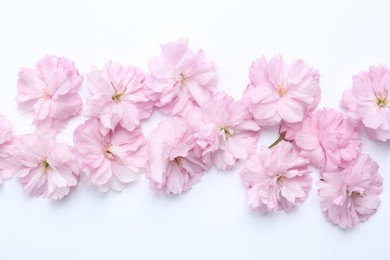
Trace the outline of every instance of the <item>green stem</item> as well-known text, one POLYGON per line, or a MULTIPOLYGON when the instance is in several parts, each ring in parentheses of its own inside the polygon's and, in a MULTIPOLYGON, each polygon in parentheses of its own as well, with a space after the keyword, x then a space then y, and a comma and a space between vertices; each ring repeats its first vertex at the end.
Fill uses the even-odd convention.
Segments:
POLYGON ((277 140, 271 144, 268 148, 270 149, 277 145, 279 143, 284 140, 285 136, 285 133, 281 133, 277 140))

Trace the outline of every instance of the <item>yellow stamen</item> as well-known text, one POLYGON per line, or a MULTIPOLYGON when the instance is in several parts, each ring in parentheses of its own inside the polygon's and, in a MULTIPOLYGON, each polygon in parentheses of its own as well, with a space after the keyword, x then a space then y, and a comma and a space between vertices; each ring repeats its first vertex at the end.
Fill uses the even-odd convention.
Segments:
POLYGON ((285 84, 283 84, 279 86, 278 92, 280 97, 282 97, 286 95, 287 94, 287 90, 284 85, 285 84))
POLYGON ((388 98, 387 97, 383 98, 380 98, 378 96, 376 102, 379 107, 383 108, 387 106, 389 102, 388 98))
POLYGON ((123 92, 118 92, 116 88, 112 82, 110 82, 110 83, 114 90, 114 95, 112 95, 112 101, 116 102, 114 103, 119 103, 120 101, 120 100, 125 93, 127 88, 124 89, 123 92))
POLYGON ((186 83, 187 77, 185 73, 183 72, 181 73, 180 74, 181 79, 180 82, 181 86, 185 85, 186 83))
POLYGON ((105 157, 109 159, 115 159, 115 155, 109 150, 109 147, 106 147, 103 152, 104 152, 105 157))
POLYGON ((223 131, 226 138, 227 139, 231 137, 232 135, 232 134, 229 128, 227 127, 222 127, 221 126, 220 131, 223 131))
POLYGON ((43 170, 43 172, 44 174, 48 172, 50 168, 50 165, 49 164, 46 160, 41 163, 43 170))

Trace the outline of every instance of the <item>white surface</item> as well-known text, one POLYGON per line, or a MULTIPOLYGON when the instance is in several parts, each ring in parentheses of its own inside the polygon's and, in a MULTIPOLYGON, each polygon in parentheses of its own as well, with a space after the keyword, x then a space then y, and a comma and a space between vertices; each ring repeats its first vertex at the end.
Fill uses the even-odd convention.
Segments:
MULTIPOLYGON (((322 99, 320 105, 337 109, 343 90, 350 87, 352 75, 373 65, 383 63, 390 66, 389 1, 384 1, 270 1, 190 1, 108 1, 102 4, 95 1, 1 1, 0 8, 0 112, 10 118, 17 134, 31 132, 30 119, 19 116, 14 99, 18 69, 23 66, 33 67, 40 58, 48 53, 66 57, 74 61, 82 74, 88 73, 93 64, 100 67, 110 59, 126 64, 133 64, 147 71, 147 59, 160 54, 159 44, 187 37, 191 48, 205 50, 207 57, 216 62, 220 79, 219 88, 239 99, 248 81, 248 70, 251 62, 264 54, 269 58, 275 53, 281 53, 286 60, 301 58, 321 72, 322 99)), ((149 190, 148 184, 144 177, 122 192, 99 193, 96 189, 81 184, 67 199, 58 202, 25 196, 17 180, 7 181, 0 188, 0 259, 262 259, 282 258, 289 259, 390 259, 389 237, 390 229, 389 157, 390 143, 376 143, 363 136, 363 151, 370 154, 380 165, 385 181, 382 202, 378 212, 368 221, 348 231, 343 231, 327 222, 322 215, 315 185, 304 204, 289 214, 279 212, 265 216, 258 215, 246 205, 244 189, 238 175, 241 165, 233 172, 219 172, 212 170, 189 192, 177 197, 159 196, 149 190)), ((67 130, 60 135, 61 140, 71 142, 72 132, 83 119, 79 117, 71 122, 67 130)), ((161 116, 156 115, 143 125, 146 133, 156 126, 161 116)), ((275 132, 265 131, 259 143, 270 144, 276 136, 275 132)), ((84 84, 82 93, 85 97, 87 92, 84 84)), ((316 171, 313 179, 318 179, 316 171)))

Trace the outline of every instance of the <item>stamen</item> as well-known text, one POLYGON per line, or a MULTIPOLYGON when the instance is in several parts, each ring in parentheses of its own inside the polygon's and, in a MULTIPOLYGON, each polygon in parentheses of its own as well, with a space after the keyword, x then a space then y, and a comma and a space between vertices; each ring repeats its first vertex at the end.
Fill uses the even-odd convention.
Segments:
POLYGON ((228 139, 233 135, 231 131, 228 127, 220 127, 220 131, 223 131, 226 138, 227 139, 228 139))
POLYGON ((284 83, 282 83, 277 86, 279 87, 278 90, 279 96, 282 97, 286 95, 287 93, 287 88, 286 88, 284 83))
POLYGON ((114 103, 118 103, 120 102, 122 97, 125 93, 127 89, 127 87, 122 91, 124 92, 118 92, 116 88, 112 82, 110 82, 110 83, 114 90, 114 95, 112 95, 112 101, 116 102, 114 103))
POLYGON ((378 96, 376 102, 379 107, 383 108, 387 106, 389 102, 388 98, 387 97, 383 98, 380 98, 378 96))
POLYGON ((180 75, 181 79, 180 82, 181 86, 185 85, 186 83, 187 77, 185 73, 183 72, 181 72, 180 75))
POLYGON ((43 90, 42 95, 42 97, 47 100, 52 98, 52 96, 49 92, 47 87, 43 90))
POLYGON ((359 192, 355 191, 354 190, 351 194, 352 199, 353 198, 357 198, 358 197, 362 198, 366 195, 359 192))
POLYGON ((177 165, 179 166, 180 164, 181 158, 180 157, 176 157, 174 160, 177 165))
POLYGON ((283 186, 287 178, 284 176, 278 176, 278 178, 277 178, 276 182, 280 187, 283 186))
POLYGON ((115 159, 115 154, 114 154, 110 151, 108 146, 106 146, 103 151, 105 157, 112 160, 115 159))
POLYGON ((45 174, 49 171, 50 167, 49 162, 48 164, 47 160, 46 160, 42 162, 37 165, 42 166, 43 170, 44 175, 45 174))

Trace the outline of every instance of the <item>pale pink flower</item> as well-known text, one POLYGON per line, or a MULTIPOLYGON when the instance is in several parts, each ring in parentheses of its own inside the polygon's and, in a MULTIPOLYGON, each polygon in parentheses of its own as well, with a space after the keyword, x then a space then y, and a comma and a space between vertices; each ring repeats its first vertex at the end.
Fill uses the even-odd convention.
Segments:
POLYGON ((16 143, 14 152, 15 160, 15 175, 22 184, 24 190, 27 194, 38 197, 56 199, 61 199, 69 194, 70 190, 78 185, 79 177, 78 169, 76 165, 73 148, 63 143, 57 143, 54 135, 45 134, 43 135, 23 135, 18 137, 16 143))
POLYGON ((334 172, 327 172, 323 174, 323 178, 317 183, 318 189, 318 193, 321 199, 321 208, 328 221, 343 228, 349 228, 367 219, 376 212, 380 204, 379 194, 381 193, 383 184, 383 179, 378 172, 379 167, 375 161, 365 154, 360 154, 358 158, 347 168, 344 169, 340 168, 334 172))
POLYGON ((232 97, 228 96, 223 92, 219 92, 207 103, 198 111, 194 111, 189 114, 189 122, 196 131, 197 143, 202 149, 202 156, 207 158, 208 154, 218 169, 231 169, 237 164, 239 160, 248 158, 248 154, 254 153, 256 148, 256 142, 260 128, 256 122, 254 122, 247 108, 240 102, 235 102, 232 97), (200 116, 196 115, 197 112, 200 116))
POLYGON ((313 103, 309 106, 308 110, 307 110, 303 120, 299 122, 293 123, 282 120, 280 126, 279 130, 280 134, 283 134, 285 140, 294 140, 297 133, 302 127, 303 121, 311 115, 316 109, 320 101, 321 95, 321 90, 322 89, 318 88, 317 93, 314 97, 315 98, 313 103))
POLYGON ((341 105, 347 109, 347 115, 359 124, 362 123, 365 127, 368 134, 371 138, 383 141, 386 141, 390 139, 390 71, 386 66, 380 65, 378 67, 372 66, 369 67, 369 71, 365 71, 353 76, 353 83, 352 88, 345 91, 342 98, 341 105))
POLYGON ((97 186, 100 191, 105 192, 111 189, 120 191, 127 187, 129 183, 136 180, 142 172, 147 161, 147 150, 146 152, 147 141, 139 127, 130 132, 119 125, 113 130, 107 130, 96 117, 88 120, 77 128, 74 133, 74 141, 78 164, 85 182, 97 186))
POLYGON ((4 180, 10 179, 12 177, 12 173, 11 169, 13 166, 12 161, 11 163, 12 158, 13 146, 13 139, 14 139, 12 131, 12 126, 8 119, 6 118, 2 115, 0 115, 0 183, 1 185, 4 180))
POLYGON ((149 162, 146 171, 146 176, 150 181, 151 188, 157 191, 161 191, 168 194, 178 194, 188 190, 194 185, 199 182, 204 173, 208 167, 194 151, 196 145, 196 141, 193 131, 187 122, 183 119, 175 117, 175 118, 162 121, 157 128, 152 131, 149 135, 149 146, 148 150, 149 158, 149 162))
POLYGON ((66 59, 48 55, 39 61, 35 69, 27 68, 20 69, 17 85, 17 91, 16 100, 22 112, 33 115, 33 123, 36 127, 39 133, 46 131, 60 131, 66 126, 71 117, 78 115, 81 111, 82 105, 82 100, 78 93, 84 77, 80 76, 78 70, 75 68, 74 63, 66 59))
POLYGON ((300 60, 295 61, 290 65, 286 65, 280 56, 275 55, 268 63, 264 56, 253 63, 250 69, 250 83, 247 87, 243 95, 243 102, 248 107, 254 118, 261 126, 266 125, 278 125, 282 120, 288 123, 297 123, 302 121, 310 110, 318 103, 320 94, 319 81, 319 74, 315 69, 311 68, 300 60))
POLYGON ((113 131, 118 124, 122 127, 130 131, 134 130, 140 124, 140 120, 147 118, 151 115, 153 108, 153 103, 146 94, 145 77, 144 73, 138 68, 130 66, 124 67, 116 62, 110 61, 104 66, 102 70, 94 70, 87 75, 87 82, 92 95, 88 100, 87 116, 99 118, 103 126, 113 131))
POLYGON ((187 40, 180 40, 173 42, 167 44, 161 45, 163 56, 150 59, 149 66, 151 74, 149 79, 150 81, 150 88, 153 93, 156 100, 155 105, 160 108, 163 112, 175 115, 184 115, 195 106, 198 107, 206 103, 212 96, 217 83, 216 69, 215 64, 211 61, 206 61, 204 52, 201 50, 196 54, 189 48, 187 40))
POLYGON ((359 155, 361 147, 361 142, 359 129, 353 125, 349 119, 345 119, 342 114, 332 109, 323 109, 315 112, 310 117, 303 121, 302 127, 296 134, 294 142, 301 151, 301 155, 305 158, 309 159, 311 163, 322 171, 330 171, 335 170, 339 167, 345 167, 355 159, 359 155))
POLYGON ((248 202, 251 207, 263 214, 278 210, 283 210, 287 212, 292 210, 294 206, 298 205, 305 201, 312 186, 312 179, 309 174, 308 165, 309 161, 300 157, 298 152, 294 150, 292 144, 288 142, 282 141, 271 149, 262 147, 259 153, 251 155, 245 162, 245 167, 240 173, 241 178, 247 187, 246 193, 248 202))

